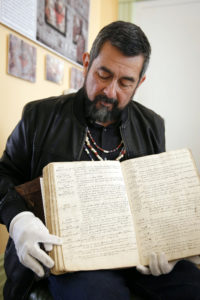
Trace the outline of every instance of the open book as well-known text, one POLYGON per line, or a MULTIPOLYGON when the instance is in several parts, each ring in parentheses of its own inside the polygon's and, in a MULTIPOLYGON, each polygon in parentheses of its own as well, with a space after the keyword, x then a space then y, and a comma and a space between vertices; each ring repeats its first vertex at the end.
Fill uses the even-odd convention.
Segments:
POLYGON ((200 254, 200 179, 190 151, 186 149, 182 149, 128 160, 121 163, 116 161, 92 161, 51 163, 43 169, 43 202, 45 210, 46 225, 51 233, 60 236, 63 241, 63 246, 55 246, 50 254, 56 263, 52 272, 56 274, 69 271, 118 268, 134 266, 139 264, 148 265, 148 258, 150 253, 163 251, 169 260, 200 254))

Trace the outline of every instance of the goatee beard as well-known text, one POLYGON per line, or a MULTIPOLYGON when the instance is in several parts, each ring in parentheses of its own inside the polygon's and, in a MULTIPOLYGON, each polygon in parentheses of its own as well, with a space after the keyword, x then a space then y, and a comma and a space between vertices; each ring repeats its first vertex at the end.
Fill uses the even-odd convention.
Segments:
POLYGON ((109 98, 105 95, 97 95, 92 102, 87 96, 86 89, 85 91, 86 104, 85 107, 86 117, 90 119, 92 121, 103 123, 109 122, 113 122, 117 121, 120 117, 122 112, 123 111, 118 108, 118 103, 117 99, 109 98), (97 108, 99 102, 100 102, 103 101, 104 103, 108 103, 113 105, 112 109, 111 110, 107 107, 106 106, 102 106, 99 108, 97 108))

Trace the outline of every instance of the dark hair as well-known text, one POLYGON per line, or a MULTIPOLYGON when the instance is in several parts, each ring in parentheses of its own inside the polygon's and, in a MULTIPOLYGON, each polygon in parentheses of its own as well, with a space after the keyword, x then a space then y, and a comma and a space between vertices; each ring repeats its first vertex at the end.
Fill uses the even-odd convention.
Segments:
POLYGON ((93 43, 90 53, 90 58, 89 69, 91 66, 93 61, 99 54, 101 49, 105 42, 109 41, 112 45, 116 47, 126 56, 132 56, 143 55, 144 61, 143 67, 140 74, 140 79, 144 75, 147 69, 149 63, 151 51, 151 47, 148 40, 146 36, 139 26, 129 22, 121 21, 117 21, 109 24, 101 29, 93 43))

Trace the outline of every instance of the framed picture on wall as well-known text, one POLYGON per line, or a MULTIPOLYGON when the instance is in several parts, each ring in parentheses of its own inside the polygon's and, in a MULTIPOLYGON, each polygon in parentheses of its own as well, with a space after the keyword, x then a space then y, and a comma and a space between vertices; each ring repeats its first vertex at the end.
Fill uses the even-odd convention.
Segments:
POLYGON ((8 73, 19 78, 34 82, 36 81, 36 47, 32 46, 16 36, 10 33, 9 37, 8 58, 8 73))
POLYGON ((46 55, 46 79, 53 82, 60 84, 63 82, 64 74, 64 62, 50 55, 46 55))
POLYGON ((65 35, 66 35, 66 8, 64 2, 61 0, 45 0, 45 20, 47 24, 51 26, 62 34, 65 35))
POLYGON ((37 28, 36 37, 39 42, 54 50, 71 61, 82 65, 82 56, 85 51, 87 51, 88 31, 89 10, 89 6, 90 0, 37 0, 37 28))

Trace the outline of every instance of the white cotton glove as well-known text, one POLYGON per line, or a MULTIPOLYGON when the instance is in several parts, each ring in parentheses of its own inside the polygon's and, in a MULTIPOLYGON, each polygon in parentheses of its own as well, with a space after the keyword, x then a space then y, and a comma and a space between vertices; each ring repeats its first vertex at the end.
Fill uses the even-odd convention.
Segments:
POLYGON ((28 268, 29 268, 34 272, 40 277, 44 277, 44 270, 42 264, 48 268, 52 268, 54 266, 54 262, 46 252, 41 249, 39 244, 42 243, 46 251, 51 251, 54 245, 61 245, 62 243, 60 238, 54 235, 49 234, 48 230, 39 218, 35 217, 33 213, 27 211, 18 214, 11 221, 9 229, 9 233, 14 242, 18 257, 21 263, 28 268))
MULTIPOLYGON (((136 268, 139 272, 145 275, 151 275, 149 274, 156 276, 162 275, 171 272, 174 267, 179 260, 174 260, 170 262, 169 263, 166 257, 164 252, 156 254, 154 252, 150 254, 149 261, 149 267, 144 266, 142 265, 138 265, 136 268)), ((194 256, 186 258, 186 259, 196 264, 199 264, 200 262, 200 256, 194 256)))

